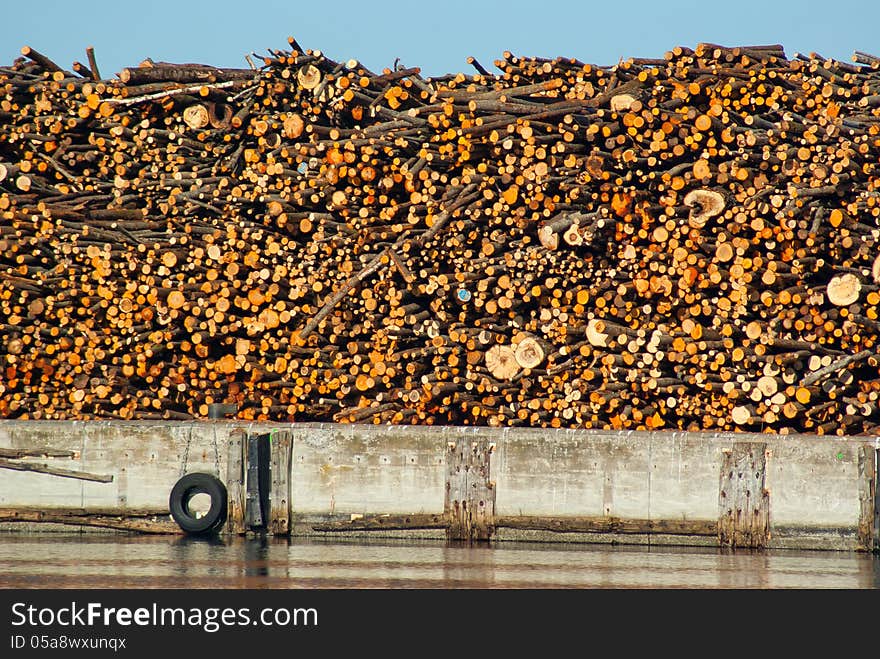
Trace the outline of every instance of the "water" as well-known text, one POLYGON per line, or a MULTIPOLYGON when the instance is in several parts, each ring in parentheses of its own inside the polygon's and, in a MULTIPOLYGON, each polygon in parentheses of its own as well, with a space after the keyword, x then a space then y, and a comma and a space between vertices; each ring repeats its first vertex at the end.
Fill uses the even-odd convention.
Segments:
POLYGON ((226 589, 359 588, 601 589, 605 588, 690 589, 877 589, 880 585, 880 557, 866 553, 786 550, 740 551, 693 547, 653 547, 499 542, 490 546, 451 544, 438 540, 364 540, 219 537, 209 541, 176 536, 135 536, 104 534, 4 532, 0 534, 0 588, 222 588, 226 589))

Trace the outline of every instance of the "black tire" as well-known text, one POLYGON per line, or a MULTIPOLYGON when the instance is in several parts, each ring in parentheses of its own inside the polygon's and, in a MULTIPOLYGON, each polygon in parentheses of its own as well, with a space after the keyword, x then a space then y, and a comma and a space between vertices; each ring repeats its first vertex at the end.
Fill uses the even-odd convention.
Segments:
POLYGON ((179 479, 172 489, 169 498, 169 506, 172 517, 182 530, 189 534, 196 535, 209 535, 218 532, 227 519, 227 491, 223 483, 210 473, 189 473, 179 479), (207 494, 211 500, 210 508, 206 514, 197 518, 189 509, 189 504, 192 498, 199 494, 207 494))

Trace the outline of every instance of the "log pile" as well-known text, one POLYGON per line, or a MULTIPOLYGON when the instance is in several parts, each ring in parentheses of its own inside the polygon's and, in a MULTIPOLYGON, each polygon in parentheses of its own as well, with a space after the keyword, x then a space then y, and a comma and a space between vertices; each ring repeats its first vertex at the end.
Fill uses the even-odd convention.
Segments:
POLYGON ((503 54, 493 75, 471 57, 475 73, 428 78, 400 65, 374 73, 355 60, 337 62, 290 39, 287 50, 271 50, 243 70, 148 61, 102 80, 93 56, 69 72, 30 48, 0 73, 0 418, 203 419, 212 403, 238 403, 240 418, 412 424, 713 430, 861 434, 878 432, 880 232, 880 58, 857 52, 851 64, 812 54, 787 57, 781 46, 675 48, 656 59, 628 59, 611 66, 503 54))

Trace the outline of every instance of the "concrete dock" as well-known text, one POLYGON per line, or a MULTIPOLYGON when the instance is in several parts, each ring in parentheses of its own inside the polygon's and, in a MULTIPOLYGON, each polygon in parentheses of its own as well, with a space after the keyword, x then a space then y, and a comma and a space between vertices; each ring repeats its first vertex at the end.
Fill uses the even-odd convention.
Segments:
POLYGON ((3 461, 0 471, 0 520, 52 521, 72 511, 106 517, 146 516, 168 523, 168 495, 177 480, 190 471, 213 473, 230 486, 230 498, 243 496, 241 486, 232 488, 243 436, 270 432, 289 453, 279 461, 273 455, 271 531, 296 535, 334 534, 576 542, 599 542, 872 551, 880 545, 877 494, 878 438, 728 433, 652 432, 545 429, 254 423, 230 420, 189 422, 61 421, 4 421, 0 421, 0 450, 18 459, 3 461))

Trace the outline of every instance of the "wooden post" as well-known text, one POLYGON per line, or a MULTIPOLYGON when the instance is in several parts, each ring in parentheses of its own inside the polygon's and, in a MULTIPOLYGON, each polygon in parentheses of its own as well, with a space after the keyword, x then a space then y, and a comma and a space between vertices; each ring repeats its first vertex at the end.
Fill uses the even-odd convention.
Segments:
POLYGON ((765 480, 767 453, 765 443, 753 443, 744 442, 734 444, 733 449, 724 449, 720 478, 718 535, 721 546, 758 548, 767 546, 770 533, 770 520, 769 493, 765 488, 765 480))
POLYGON ((292 435, 286 431, 274 431, 269 435, 271 462, 271 474, 270 507, 268 525, 270 532, 274 535, 288 535, 290 530, 291 470, 292 446, 292 435))
POLYGON ((880 488, 877 488, 878 468, 878 463, 880 463, 880 450, 874 450, 874 490, 873 513, 873 527, 872 531, 873 541, 872 547, 873 551, 877 551, 880 546, 880 488))
POLYGON ((447 540, 489 540, 494 533, 495 494, 494 483, 489 480, 490 472, 490 458, 494 445, 485 440, 448 443, 446 492, 444 509, 449 522, 447 529, 447 540))
POLYGON ((227 480, 226 484, 228 497, 226 531, 231 534, 241 534, 245 533, 244 512, 244 455, 246 436, 244 429, 236 428, 230 432, 228 442, 227 475, 227 480))
POLYGON ((264 454, 268 458, 267 452, 261 449, 261 443, 267 442, 267 435, 251 435, 247 436, 246 469, 246 488, 245 521, 246 530, 265 529, 267 517, 264 513, 266 506, 263 505, 264 491, 266 485, 264 477, 266 469, 262 468, 262 461, 264 454))
POLYGON ((878 526, 877 489, 877 466, 878 452, 872 445, 865 445, 860 448, 858 459, 860 512, 858 530, 858 539, 857 550, 872 551, 879 546, 878 537, 880 530, 878 526))

